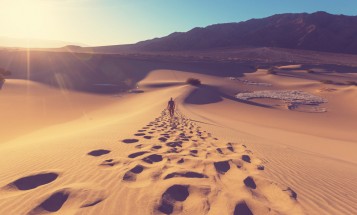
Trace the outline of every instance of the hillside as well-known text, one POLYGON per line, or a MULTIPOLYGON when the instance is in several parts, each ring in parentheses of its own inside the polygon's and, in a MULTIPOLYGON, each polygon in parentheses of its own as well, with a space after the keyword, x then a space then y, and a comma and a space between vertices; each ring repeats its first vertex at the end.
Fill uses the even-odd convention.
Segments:
POLYGON ((291 14, 280 14, 260 19, 252 19, 244 22, 219 24, 212 25, 202 28, 195 28, 187 32, 176 32, 164 37, 143 41, 130 45, 95 47, 94 50, 105 52, 132 51, 181 51, 211 49, 230 47, 273 47, 293 49, 299 49, 328 52, 357 54, 357 16, 334 15, 323 12, 317 12, 310 14, 305 13, 291 14))

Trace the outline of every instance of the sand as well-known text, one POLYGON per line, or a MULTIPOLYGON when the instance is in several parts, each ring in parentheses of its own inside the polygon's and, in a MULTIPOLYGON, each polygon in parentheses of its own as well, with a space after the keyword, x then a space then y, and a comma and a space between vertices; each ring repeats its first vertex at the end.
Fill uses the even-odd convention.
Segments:
MULTIPOLYGON (((155 70, 137 85, 144 93, 112 95, 97 95, 63 90, 24 80, 8 80, 0 92, 0 99, 12 101, 0 106, 2 120, 0 146, 0 214, 40 214, 45 213, 68 214, 354 214, 357 210, 357 160, 355 154, 357 148, 356 101, 357 87, 348 85, 325 85, 308 74, 304 78, 269 74, 263 69, 242 78, 254 83, 268 83, 268 85, 256 85, 221 77, 171 70, 155 70), (319 108, 326 108, 326 112, 316 112, 312 106, 289 109, 284 102, 274 99, 256 99, 241 101, 234 97, 237 93, 258 91, 260 90, 300 90, 327 99, 327 103, 315 105, 319 108), (178 107, 174 120, 170 119, 165 110, 167 99, 174 97, 178 107), (198 87, 183 83, 189 77, 199 78, 205 85, 198 87)), ((297 68, 286 64, 284 71, 297 68)))

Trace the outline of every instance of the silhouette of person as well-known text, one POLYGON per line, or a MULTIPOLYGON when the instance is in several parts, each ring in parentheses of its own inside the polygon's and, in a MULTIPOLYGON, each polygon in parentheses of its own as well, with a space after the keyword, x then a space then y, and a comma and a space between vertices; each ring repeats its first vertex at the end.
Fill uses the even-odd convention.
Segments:
POLYGON ((169 111, 171 117, 175 116, 174 115, 175 105, 175 101, 174 103, 173 98, 171 98, 168 103, 168 106, 167 107, 169 111))

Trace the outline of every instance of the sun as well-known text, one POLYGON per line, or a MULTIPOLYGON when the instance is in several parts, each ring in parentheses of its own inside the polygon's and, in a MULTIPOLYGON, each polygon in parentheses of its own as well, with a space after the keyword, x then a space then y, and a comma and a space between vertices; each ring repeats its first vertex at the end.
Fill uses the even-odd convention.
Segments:
POLYGON ((48 30, 48 27, 52 18, 53 14, 51 14, 52 8, 48 1, 42 0, 0 0, 1 4, 1 7, 0 11, 2 15, 3 20, 1 24, 7 25, 10 30, 12 34, 20 35, 24 38, 30 38, 35 37, 44 31, 48 30))

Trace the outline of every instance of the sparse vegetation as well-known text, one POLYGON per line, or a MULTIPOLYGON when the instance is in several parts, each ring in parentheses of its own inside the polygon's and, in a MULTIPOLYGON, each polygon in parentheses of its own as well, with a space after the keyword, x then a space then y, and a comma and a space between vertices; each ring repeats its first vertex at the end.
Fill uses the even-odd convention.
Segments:
POLYGON ((352 85, 357 86, 357 81, 348 81, 347 83, 348 85, 352 85))
POLYGON ((270 68, 267 70, 267 74, 271 74, 275 75, 277 73, 275 69, 274 68, 270 68))
POLYGON ((0 74, 0 90, 5 82, 5 77, 4 79, 3 75, 0 74))
POLYGON ((321 83, 326 84, 333 84, 335 83, 331 80, 320 80, 321 83))
POLYGON ((187 83, 194 86, 198 86, 201 85, 201 81, 199 79, 193 78, 188 78, 186 82, 187 83))
POLYGON ((0 90, 5 82, 5 76, 7 76, 11 75, 11 72, 2 68, 0 68, 0 90))
POLYGON ((2 68, 0 68, 0 75, 5 76, 10 76, 11 74, 11 72, 2 68))

